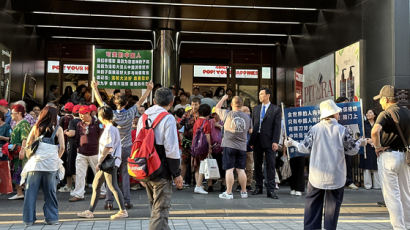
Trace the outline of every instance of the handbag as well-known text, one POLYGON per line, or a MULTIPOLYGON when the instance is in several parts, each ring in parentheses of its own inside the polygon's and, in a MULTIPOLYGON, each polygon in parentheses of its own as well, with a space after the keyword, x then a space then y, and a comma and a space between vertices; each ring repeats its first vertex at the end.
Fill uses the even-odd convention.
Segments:
POLYGON ((25 150, 27 158, 29 158, 36 152, 38 148, 40 143, 40 139, 39 138, 35 140, 30 146, 31 147, 26 148, 25 150))
POLYGON ((113 168, 114 170, 115 164, 115 158, 117 157, 113 157, 112 154, 108 154, 105 158, 103 162, 101 163, 100 168, 103 171, 108 173, 112 172, 113 168))
POLYGON ((44 135, 42 135, 35 140, 30 146, 30 147, 25 149, 27 158, 29 158, 34 155, 39 149, 40 147, 42 151, 57 151, 58 153, 58 147, 59 146, 55 145, 55 139, 56 133, 59 127, 58 123, 56 127, 55 127, 53 132, 51 136, 49 137, 44 137, 44 135))
POLYGON ((399 123, 396 114, 394 114, 390 109, 389 112, 391 115, 398 131, 404 145, 406 150, 405 155, 406 162, 409 167, 410 165, 410 148, 405 138, 404 137, 403 133, 399 125, 399 123))

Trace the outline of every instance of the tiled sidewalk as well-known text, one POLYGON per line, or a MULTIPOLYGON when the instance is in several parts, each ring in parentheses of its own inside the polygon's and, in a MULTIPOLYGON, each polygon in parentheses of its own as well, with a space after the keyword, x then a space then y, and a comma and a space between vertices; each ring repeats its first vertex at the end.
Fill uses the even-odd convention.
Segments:
MULTIPOLYGON (((268 219, 250 218, 201 218, 196 219, 171 219, 169 224, 171 229, 180 230, 190 229, 195 230, 203 230, 207 229, 211 230, 228 229, 244 229, 248 230, 253 229, 265 230, 278 229, 290 229, 298 230, 303 229, 303 220, 300 218, 272 218, 268 219)), ((128 220, 112 221, 73 221, 61 222, 60 225, 51 226, 40 224, 36 224, 30 227, 26 228, 22 224, 4 225, 0 225, 0 230, 17 230, 21 229, 34 230, 143 230, 148 229, 148 219, 126 219, 128 220)), ((367 218, 340 218, 338 226, 338 229, 344 230, 375 229, 392 229, 389 220, 386 218, 367 218)))

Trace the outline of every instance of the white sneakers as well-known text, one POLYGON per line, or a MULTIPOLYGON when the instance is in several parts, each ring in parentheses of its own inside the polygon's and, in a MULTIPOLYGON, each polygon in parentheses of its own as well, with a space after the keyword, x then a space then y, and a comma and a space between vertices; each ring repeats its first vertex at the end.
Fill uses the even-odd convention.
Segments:
MULTIPOLYGON (((233 199, 233 194, 229 194, 225 192, 221 193, 219 196, 219 198, 224 199, 229 199, 227 200, 233 199)), ((241 198, 245 199, 248 198, 248 193, 246 192, 240 192, 241 196, 241 198)))
POLYGON ((19 195, 17 194, 9 198, 7 199, 9 200, 15 200, 24 199, 24 195, 19 195))
POLYGON ((293 190, 291 190, 290 195, 302 196, 302 192, 293 190))
POLYGON ((353 183, 352 183, 347 187, 353 190, 357 190, 359 188, 353 183))
POLYGON ((73 190, 71 188, 67 187, 67 185, 65 185, 65 186, 60 188, 58 191, 61 192, 70 192, 73 190))
POLYGON ((241 198, 246 199, 244 198, 248 198, 248 193, 246 192, 240 192, 241 196, 241 198))
POLYGON ((204 190, 202 186, 195 186, 194 193, 203 194, 208 194, 208 192, 204 190))
POLYGON ((232 199, 233 199, 233 194, 229 194, 225 192, 224 192, 218 196, 220 197, 218 198, 225 199, 229 199, 227 200, 232 199))

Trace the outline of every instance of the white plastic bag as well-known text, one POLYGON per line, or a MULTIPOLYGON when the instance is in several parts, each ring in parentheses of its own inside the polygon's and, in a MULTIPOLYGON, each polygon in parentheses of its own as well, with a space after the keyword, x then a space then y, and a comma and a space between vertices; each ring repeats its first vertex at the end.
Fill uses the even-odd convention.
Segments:
POLYGON ((205 179, 219 179, 220 177, 219 168, 216 159, 208 158, 204 160, 204 166, 205 170, 204 175, 205 179))
POLYGON ((203 161, 200 161, 199 173, 201 174, 205 174, 205 160, 201 160, 203 161))
POLYGON ((282 176, 282 180, 285 180, 291 177, 292 174, 290 166, 290 163, 287 157, 283 156, 282 155, 281 159, 284 163, 283 166, 282 166, 280 171, 282 176))

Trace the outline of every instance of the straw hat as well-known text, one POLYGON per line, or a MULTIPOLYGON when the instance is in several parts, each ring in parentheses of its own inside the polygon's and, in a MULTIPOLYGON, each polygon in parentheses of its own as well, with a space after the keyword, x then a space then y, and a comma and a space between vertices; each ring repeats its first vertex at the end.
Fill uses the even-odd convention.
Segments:
POLYGON ((337 113, 339 113, 343 110, 339 107, 338 107, 332 99, 331 99, 324 101, 320 103, 320 114, 321 112, 320 119, 322 119, 328 117, 337 113))

